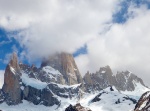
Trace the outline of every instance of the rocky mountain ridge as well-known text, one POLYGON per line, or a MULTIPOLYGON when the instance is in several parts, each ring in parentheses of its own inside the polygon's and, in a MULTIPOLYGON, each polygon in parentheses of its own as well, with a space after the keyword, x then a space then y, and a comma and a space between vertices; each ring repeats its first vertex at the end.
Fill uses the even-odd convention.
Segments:
POLYGON ((32 66, 30 67, 26 65, 22 64, 18 64, 17 55, 14 53, 11 59, 9 64, 7 66, 4 76, 4 83, 3 87, 1 91, 1 98, 0 99, 4 101, 9 105, 15 105, 23 102, 22 101, 22 100, 26 100, 31 102, 37 105, 38 104, 42 104, 46 106, 51 106, 55 104, 58 105, 61 103, 59 101, 56 96, 55 98, 54 95, 66 98, 72 97, 73 95, 78 93, 78 87, 66 87, 62 86, 62 87, 59 86, 55 83, 63 84, 64 82, 63 76, 62 76, 60 72, 56 70, 49 66, 48 66, 41 68, 38 69, 38 68, 32 66))
POLYGON ((113 75, 111 68, 108 66, 104 67, 101 67, 100 70, 95 73, 92 73, 92 74, 88 72, 84 75, 83 79, 86 86, 89 92, 95 90, 99 89, 103 89, 111 85, 117 87, 115 88, 121 91, 134 91, 136 86, 136 83, 140 83, 142 85, 146 87, 142 79, 138 77, 132 73, 128 71, 123 72, 119 72, 115 75, 113 75))
MULTIPOLYGON (((2 90, 0 90, 0 103, 4 103, 5 102, 9 105, 16 105, 21 103, 25 100, 30 102, 36 105, 52 106, 56 105, 58 108, 63 104, 62 100, 65 101, 65 99, 70 100, 73 98, 77 101, 80 101, 86 93, 94 93, 98 91, 99 92, 108 87, 109 87, 113 86, 118 92, 123 91, 134 91, 137 84, 138 83, 144 87, 146 87, 145 86, 142 80, 130 72, 129 71, 123 72, 119 72, 115 75, 113 75, 113 74, 110 67, 108 66, 100 68, 100 70, 95 73, 91 74, 89 72, 82 78, 77 66, 72 55, 67 53, 57 54, 54 58, 52 57, 48 60, 46 60, 42 63, 40 69, 33 65, 31 66, 22 63, 18 64, 17 54, 13 53, 12 57, 9 63, 6 68, 4 76, 4 84, 2 90)), ((99 100, 100 100, 99 96, 95 99, 92 101, 99 100)), ((133 100, 133 98, 127 98, 125 99, 129 99, 133 100)), ((115 104, 114 102, 111 103, 115 104)))

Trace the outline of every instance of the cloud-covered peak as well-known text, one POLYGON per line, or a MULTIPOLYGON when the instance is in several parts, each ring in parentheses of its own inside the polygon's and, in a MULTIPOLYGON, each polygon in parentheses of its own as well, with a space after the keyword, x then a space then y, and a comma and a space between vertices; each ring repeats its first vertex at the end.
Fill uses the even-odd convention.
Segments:
POLYGON ((94 72, 101 66, 110 65, 114 71, 119 70, 130 70, 135 73, 140 74, 139 77, 144 74, 143 78, 148 81, 147 78, 148 77, 150 64, 149 60, 150 35, 149 31, 150 21, 150 17, 149 2, 137 2, 140 0, 133 0, 135 1, 127 0, 128 1, 122 0, 123 1, 117 0, 100 0, 82 0, 78 1, 74 0, 67 0, 63 1, 59 0, 24 0, 26 1, 15 0, 11 1, 7 0, 0 0, 0 28, 6 29, 6 32, 16 32, 18 33, 12 33, 14 36, 9 35, 9 38, 13 37, 17 41, 23 49, 21 52, 18 51, 20 58, 26 58, 30 61, 36 60, 37 58, 41 58, 57 52, 65 52, 74 53, 82 47, 86 47, 86 53, 75 58, 83 75, 88 69, 90 72, 94 72), (126 5, 122 4, 126 2, 126 5))
POLYGON ((9 31, 20 30, 22 31, 14 38, 20 42, 21 46, 25 47, 30 55, 31 56, 38 56, 42 57, 50 54, 55 52, 59 52, 66 51, 72 53, 76 51, 79 48, 85 45, 89 41, 97 37, 99 33, 103 30, 106 22, 110 22, 112 19, 112 15, 116 8, 117 3, 118 5, 118 0, 108 0, 107 2, 104 0, 98 1, 100 0, 89 1, 91 0, 74 1, 70 1, 66 0, 62 2, 61 0, 43 0, 45 1, 38 0, 34 0, 31 2, 30 0, 24 1, 15 0, 11 1, 5 0, 0 1, 0 15, 1 13, 0 22, 0 26, 9 31))

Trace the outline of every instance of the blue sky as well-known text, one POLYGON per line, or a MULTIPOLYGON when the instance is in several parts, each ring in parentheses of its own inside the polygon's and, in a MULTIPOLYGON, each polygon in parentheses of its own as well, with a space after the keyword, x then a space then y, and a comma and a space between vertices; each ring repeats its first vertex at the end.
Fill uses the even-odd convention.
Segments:
POLYGON ((113 21, 119 23, 123 23, 127 21, 129 17, 127 14, 126 16, 129 6, 134 3, 136 6, 136 7, 140 7, 142 5, 147 5, 150 9, 150 3, 146 0, 126 0, 120 3, 121 8, 119 12, 118 12, 113 15, 114 17, 113 21))
POLYGON ((13 51, 17 52, 20 60, 23 62, 31 65, 33 63, 40 67, 41 58, 57 52, 65 51, 73 54, 80 70, 83 74, 88 70, 94 72, 99 69, 99 67, 107 65, 111 66, 114 72, 117 70, 129 70, 140 75, 141 73, 145 75, 145 81, 149 72, 150 60, 148 56, 150 53, 148 50, 149 44, 149 33, 148 29, 150 24, 149 22, 150 8, 150 0, 108 0, 107 4, 104 0, 84 1, 68 1, 62 2, 57 0, 57 2, 53 2, 46 0, 40 4, 39 4, 38 0, 33 3, 29 0, 23 1, 21 2, 17 0, 10 1, 6 0, 0 3, 0 70, 4 70, 8 62, 10 56, 13 51), (7 4, 9 1, 11 5, 7 4))
MULTIPOLYGON (((21 47, 19 43, 13 36, 15 36, 16 32, 11 32, 13 31, 8 32, 1 28, 0 31, 0 50, 1 48, 0 53, 0 70, 4 70, 9 61, 10 58, 12 53, 15 52, 19 55, 17 56, 20 56, 20 52, 23 52, 21 51, 26 50, 22 47, 21 47)), ((28 64, 28 60, 27 59, 23 59, 25 60, 21 62, 23 62, 27 64, 28 64)))

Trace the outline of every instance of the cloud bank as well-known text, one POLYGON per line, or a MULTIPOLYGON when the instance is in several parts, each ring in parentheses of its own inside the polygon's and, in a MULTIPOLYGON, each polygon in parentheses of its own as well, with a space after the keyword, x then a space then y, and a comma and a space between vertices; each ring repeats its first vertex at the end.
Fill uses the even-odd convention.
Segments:
POLYGON ((79 68, 84 76, 87 70, 94 72, 99 69, 100 66, 110 65, 114 72, 118 70, 129 70, 141 77, 149 84, 150 84, 148 79, 150 71, 150 61, 149 57, 150 53, 149 49, 150 45, 150 34, 149 30, 150 22, 150 12, 146 5, 141 5, 140 7, 136 7, 133 3, 128 10, 127 17, 129 17, 125 23, 121 24, 113 23, 113 14, 120 9, 119 0, 100 0, 82 0, 78 1, 74 0, 63 0, 65 1, 57 0, 24 0, 26 1, 15 0, 11 1, 7 0, 0 0, 0 27, 1 27, 8 31, 19 31, 19 33, 13 37, 15 38, 25 50, 19 54, 25 56, 29 59, 34 59, 44 57, 57 52, 65 51, 70 53, 74 53, 78 49, 86 44, 87 48, 87 54, 81 55, 75 58, 79 68))
POLYGON ((128 14, 132 14, 126 23, 122 24, 118 24, 116 23, 112 24, 111 28, 105 34, 101 34, 99 38, 97 38, 89 43, 87 44, 88 50, 88 54, 86 55, 80 55, 80 56, 76 58, 76 60, 78 64, 84 73, 89 69, 91 72, 95 72, 95 70, 98 70, 100 66, 110 65, 114 72, 118 70, 129 70, 145 80, 147 84, 150 84, 149 80, 149 76, 150 70, 149 71, 150 65, 150 61, 149 57, 150 53, 149 46, 150 48, 150 33, 149 29, 150 23, 150 10, 148 10, 146 6, 142 6, 138 8, 133 6, 129 7, 128 14), (81 61, 85 61, 86 62, 81 62, 81 61))
POLYGON ((100 0, 93 0, 95 1, 87 0, 78 1, 72 0, 73 1, 67 0, 63 1, 59 0, 43 0, 45 1, 37 0, 33 0, 32 2, 29 0, 23 2, 18 0, 9 1, 10 6, 7 5, 8 0, 2 0, 0 4, 1 9, 0 14, 1 14, 0 21, 1 21, 0 26, 10 31, 15 30, 22 30, 16 38, 20 43, 23 46, 28 50, 28 55, 29 53, 31 57, 37 55, 42 57, 56 52, 66 51, 72 53, 76 51, 79 48, 92 39, 97 37, 98 33, 102 31, 105 26, 105 22, 110 22, 112 19, 112 15, 116 8, 115 8, 118 2, 117 0, 108 0, 107 2, 104 0, 98 1, 100 0))

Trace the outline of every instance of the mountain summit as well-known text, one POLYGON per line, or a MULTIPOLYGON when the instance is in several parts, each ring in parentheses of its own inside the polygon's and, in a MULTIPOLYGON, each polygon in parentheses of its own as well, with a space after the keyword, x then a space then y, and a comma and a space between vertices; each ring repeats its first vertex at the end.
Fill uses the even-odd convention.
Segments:
POLYGON ((49 57, 49 58, 44 60, 41 65, 41 67, 48 66, 50 66, 59 71, 64 77, 64 80, 65 78, 67 84, 70 85, 77 84, 82 82, 82 78, 79 70, 76 64, 73 56, 71 56, 73 55, 68 53, 62 52, 64 53, 56 54, 54 55, 49 57))
MULTIPOLYGON (((4 79, 4 84, 2 89, 0 89, 0 103, 4 104, 6 103, 10 108, 12 104, 13 105, 29 103, 34 103, 31 105, 39 105, 48 106, 52 110, 61 111, 66 109, 69 110, 74 107, 75 104, 80 103, 83 107, 79 106, 81 110, 88 106, 93 111, 95 111, 95 107, 99 104, 98 106, 103 105, 104 108, 111 107, 115 107, 114 109, 121 110, 118 108, 124 108, 124 104, 129 109, 135 105, 138 100, 134 98, 135 94, 140 94, 144 92, 146 88, 143 81, 135 75, 129 71, 119 72, 115 75, 112 72, 110 66, 101 67, 96 73, 92 73, 87 72, 83 78, 82 78, 77 66, 72 55, 67 53, 57 54, 46 59, 41 63, 41 67, 39 69, 34 65, 30 66, 22 63, 18 63, 17 53, 13 53, 12 57, 5 70, 4 79), (70 105, 72 103, 73 107, 66 108, 70 105), (126 95, 128 92, 129 96, 126 95), (117 106, 120 105, 120 107, 117 106)), ((110 108, 111 111, 117 111, 110 108)))
POLYGON ((88 90, 88 91, 92 91, 96 89, 101 89, 99 88, 103 89, 109 86, 115 86, 116 88, 117 89, 121 91, 134 91, 137 85, 137 84, 141 84, 141 86, 146 87, 142 79, 138 77, 129 71, 121 72, 117 72, 117 73, 115 76, 112 72, 110 67, 108 66, 104 66, 106 67, 101 67, 100 70, 95 73, 90 74, 88 71, 83 78, 83 79, 88 90))
POLYGON ((8 104, 17 104, 21 102, 21 96, 20 81, 20 68, 18 62, 17 54, 15 53, 14 52, 9 63, 6 68, 4 76, 4 84, 2 89, 5 94, 6 95, 7 95, 5 99, 8 104))

